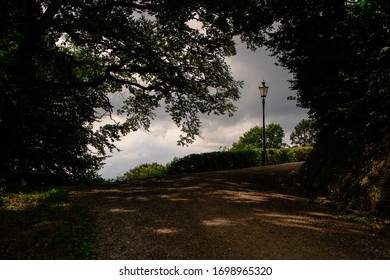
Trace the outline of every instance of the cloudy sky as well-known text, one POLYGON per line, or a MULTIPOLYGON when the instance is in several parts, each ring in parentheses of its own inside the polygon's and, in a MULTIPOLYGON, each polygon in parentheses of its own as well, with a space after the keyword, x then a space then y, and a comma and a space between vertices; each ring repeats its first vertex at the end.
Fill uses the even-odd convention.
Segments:
POLYGON ((263 79, 269 87, 269 91, 266 101, 266 124, 272 123, 281 124, 286 134, 284 142, 290 144, 289 136, 299 121, 307 117, 307 110, 297 107, 294 101, 287 101, 287 96, 295 95, 289 88, 288 80, 292 77, 287 71, 275 65, 276 60, 266 51, 261 49, 255 52, 248 50, 245 45, 238 43, 236 56, 227 59, 235 78, 246 82, 241 91, 241 99, 236 103, 237 111, 233 117, 223 116, 203 116, 202 134, 193 144, 187 147, 177 146, 177 140, 179 139, 180 131, 167 115, 158 114, 151 126, 149 132, 139 131, 131 133, 124 137, 115 145, 122 151, 113 153, 110 158, 106 160, 106 164, 100 172, 103 178, 115 178, 122 175, 127 171, 141 164, 156 162, 162 164, 168 163, 175 157, 180 157, 193 153, 216 151, 224 147, 230 148, 233 142, 237 141, 241 135, 256 125, 262 125, 262 107, 258 89, 263 79))

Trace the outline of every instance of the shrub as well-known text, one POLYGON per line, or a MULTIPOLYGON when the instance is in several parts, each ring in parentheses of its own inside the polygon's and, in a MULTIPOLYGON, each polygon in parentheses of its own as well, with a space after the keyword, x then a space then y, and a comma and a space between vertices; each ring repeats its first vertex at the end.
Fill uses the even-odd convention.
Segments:
POLYGON ((293 161, 292 157, 293 155, 294 154, 290 153, 288 149, 268 149, 267 152, 267 159, 266 161, 268 165, 278 164, 282 163, 291 162, 293 161))
POLYGON ((310 154, 313 149, 313 147, 311 146, 307 146, 303 147, 294 147, 289 149, 294 153, 296 161, 306 161, 306 160, 310 154))
POLYGON ((153 163, 149 164, 147 163, 138 166, 125 173, 123 176, 117 178, 118 181, 132 180, 139 179, 152 178, 165 176, 166 174, 166 169, 164 166, 157 163, 153 163))
POLYGON ((269 149, 267 151, 267 164, 271 165, 274 164, 280 164, 284 163, 293 162, 305 161, 308 156, 312 150, 312 147, 295 147, 293 148, 269 149))

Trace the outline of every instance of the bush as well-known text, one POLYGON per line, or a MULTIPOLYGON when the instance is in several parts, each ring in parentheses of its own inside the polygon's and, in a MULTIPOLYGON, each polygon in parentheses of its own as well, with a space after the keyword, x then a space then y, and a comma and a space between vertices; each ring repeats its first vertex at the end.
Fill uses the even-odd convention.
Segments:
POLYGON ((166 167, 157 163, 153 163, 149 164, 147 163, 138 166, 125 173, 123 176, 117 178, 118 181, 132 180, 139 179, 152 178, 165 176, 166 174, 166 167))
POLYGON ((295 147, 290 149, 295 153, 296 159, 298 161, 306 161, 306 160, 309 156, 313 149, 313 147, 311 146, 307 146, 303 147, 295 147))
POLYGON ((271 149, 267 150, 267 158, 266 163, 269 165, 278 164, 282 163, 293 162, 294 161, 293 156, 294 156, 293 153, 290 152, 289 149, 271 149))
POLYGON ((280 164, 284 163, 293 162, 305 161, 308 157, 313 148, 311 147, 295 147, 293 148, 269 149, 267 151, 267 164, 271 165, 274 164, 280 164))
MULTIPOLYGON (((327 150, 321 147, 315 149, 309 158, 305 163, 301 170, 301 181, 308 192, 318 196, 326 196, 344 207, 353 209, 362 210, 371 214, 379 215, 390 216, 390 151, 385 148, 379 154, 375 151, 367 149, 365 153, 354 155, 349 146, 339 147, 335 144, 334 148, 337 152, 327 150), (334 155, 332 162, 329 158, 329 154, 334 155)), ((377 147, 372 148, 377 150, 377 147)))

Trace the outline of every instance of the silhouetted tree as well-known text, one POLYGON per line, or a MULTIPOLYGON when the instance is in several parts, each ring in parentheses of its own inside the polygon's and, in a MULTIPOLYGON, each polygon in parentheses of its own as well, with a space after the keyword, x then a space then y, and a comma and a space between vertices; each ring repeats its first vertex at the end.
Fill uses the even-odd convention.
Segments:
POLYGON ((25 170, 59 172, 80 176, 93 172, 100 167, 107 152, 115 148, 114 143, 123 135, 140 128, 148 128, 155 115, 154 110, 162 105, 183 132, 179 144, 191 143, 199 132, 200 123, 199 114, 231 114, 236 110, 232 102, 238 99, 241 82, 235 81, 225 60, 226 56, 234 55, 236 51, 233 36, 244 32, 245 26, 250 26, 248 20, 260 12, 255 9, 256 1, 174 1, 136 0, 132 1, 112 0, 89 1, 85 0, 32 0, 10 1, 1 0, 0 23, 0 136, 0 148, 1 170, 25 170), (124 116, 122 122, 107 124, 96 128, 96 123, 115 112, 109 96, 124 91, 126 98, 118 113, 124 116))
POLYGON ((329 191, 335 197, 355 206, 362 202, 362 207, 372 207, 383 200, 382 205, 389 204, 389 187, 390 173, 388 169, 390 150, 390 101, 389 97, 390 87, 390 47, 389 42, 390 2, 386 0, 343 1, 335 0, 290 0, 286 1, 274 0, 266 4, 275 23, 272 27, 259 30, 256 34, 267 34, 267 38, 247 38, 255 45, 266 45, 278 59, 278 63, 292 73, 291 88, 297 92, 298 105, 308 108, 310 117, 314 120, 317 133, 317 140, 313 151, 303 170, 309 186, 315 187, 321 191, 329 191), (373 174, 377 174, 377 179, 368 180, 373 174))

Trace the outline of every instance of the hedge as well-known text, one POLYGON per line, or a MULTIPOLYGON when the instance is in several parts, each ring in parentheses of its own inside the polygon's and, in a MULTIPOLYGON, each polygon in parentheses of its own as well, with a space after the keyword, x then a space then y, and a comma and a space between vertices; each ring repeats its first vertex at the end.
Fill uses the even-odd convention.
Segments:
POLYGON ((256 150, 243 150, 241 151, 223 151, 206 153, 198 154, 191 154, 182 158, 175 158, 172 162, 167 165, 167 173, 172 175, 173 174, 180 174, 200 172, 214 171, 234 169, 256 166, 261 165, 261 160, 260 153, 256 150))
POLYGON ((293 148, 269 149, 267 151, 267 164, 270 165, 275 164, 279 164, 291 162, 296 162, 305 161, 308 157, 313 148, 311 147, 295 147, 293 148))
MULTIPOLYGON (((249 150, 228 151, 224 151, 196 154, 191 154, 182 158, 176 158, 166 166, 167 170, 167 174, 181 174, 201 172, 225 170, 252 167, 261 165, 261 149, 247 149, 249 150)), ((294 147, 296 148, 267 149, 267 164, 278 164, 290 162, 305 161, 312 149, 312 147, 294 147)))
MULTIPOLYGON (((122 176, 117 178, 117 181, 121 181, 147 178, 160 177, 168 175, 183 174, 213 171, 227 170, 259 166, 261 165, 261 149, 246 149, 248 150, 226 151, 222 151, 188 155, 181 158, 175 158, 165 166, 156 163, 148 164, 142 164, 127 172, 122 176)), ((289 162, 305 161, 312 149, 312 147, 298 147, 294 148, 267 149, 267 165, 278 164, 289 162)))

